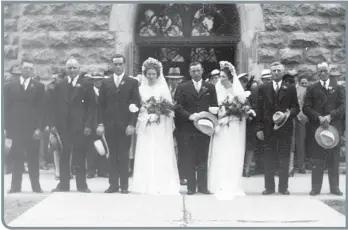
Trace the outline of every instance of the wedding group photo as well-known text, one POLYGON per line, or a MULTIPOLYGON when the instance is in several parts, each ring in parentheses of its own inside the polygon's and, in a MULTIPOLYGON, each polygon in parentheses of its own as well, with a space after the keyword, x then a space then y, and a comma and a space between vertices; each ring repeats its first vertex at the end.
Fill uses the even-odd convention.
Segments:
POLYGON ((2 154, 2 224, 9 229, 16 227, 46 228, 59 227, 324 227, 330 228, 346 227, 346 118, 345 5, 337 3, 229 3, 223 4, 143 3, 45 3, 41 2, 19 3, 2 1, 3 29, 2 125, 3 129, 2 154))

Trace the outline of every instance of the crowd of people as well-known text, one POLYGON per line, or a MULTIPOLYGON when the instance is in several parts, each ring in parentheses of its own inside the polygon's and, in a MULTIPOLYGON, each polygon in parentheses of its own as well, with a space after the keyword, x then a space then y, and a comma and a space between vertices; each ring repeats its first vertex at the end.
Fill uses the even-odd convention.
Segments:
POLYGON ((317 80, 313 82, 306 76, 299 77, 294 70, 286 71, 280 62, 273 63, 270 69, 262 70, 260 81, 247 73, 237 74, 233 65, 225 61, 220 61, 220 69, 213 70, 207 79, 202 79, 204 69, 201 63, 191 63, 189 68, 190 78, 181 75, 178 67, 171 67, 164 77, 162 64, 158 60, 150 58, 143 63, 142 73, 135 77, 129 76, 125 73, 126 58, 120 54, 112 57, 112 71, 99 70, 92 73, 81 73, 79 62, 73 58, 67 60, 65 72, 54 74, 53 81, 45 86, 34 74, 34 62, 25 58, 20 65, 10 72, 14 75, 6 81, 4 88, 4 108, 5 146, 10 146, 5 156, 5 163, 12 176, 10 193, 21 192, 22 174, 26 171, 24 164, 26 160, 33 192, 42 193, 39 168, 46 170, 47 152, 52 152, 56 179, 60 181, 53 192, 70 191, 70 180, 75 177, 78 192, 90 192, 87 181, 95 176, 109 178, 109 186, 105 193, 128 193, 129 176, 133 177, 132 192, 150 194, 179 194, 180 185, 186 185, 189 196, 198 192, 206 194, 214 193, 223 198, 245 195, 241 185, 242 176, 249 177, 256 174, 264 174, 265 182, 264 196, 275 193, 274 175, 279 175, 279 193, 289 196, 288 177, 294 176, 295 170, 304 175, 308 169, 312 169, 312 195, 320 195, 324 170, 328 169, 331 194, 342 195, 339 184, 340 139, 344 132, 345 122, 345 88, 338 83, 335 74, 326 62, 317 65, 317 80), (230 95, 239 98, 246 98, 247 110, 243 116, 227 115, 220 110, 230 95), (152 105, 161 106, 161 112, 149 112, 152 105))

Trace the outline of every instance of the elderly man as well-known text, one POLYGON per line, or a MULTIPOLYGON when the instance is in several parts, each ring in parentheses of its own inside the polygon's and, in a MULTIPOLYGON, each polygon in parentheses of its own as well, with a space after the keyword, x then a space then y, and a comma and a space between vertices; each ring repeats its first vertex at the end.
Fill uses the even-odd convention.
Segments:
POLYGON ((34 75, 34 64, 32 60, 24 59, 21 64, 21 72, 22 74, 19 78, 7 83, 4 88, 4 116, 5 136, 12 140, 12 149, 11 151, 13 163, 11 188, 8 193, 16 193, 21 192, 22 176, 24 162, 26 156, 28 165, 30 182, 33 192, 42 193, 42 192, 39 180, 39 150, 41 134, 44 127, 43 116, 44 112, 43 110, 44 84, 32 79, 34 75))
POLYGON ((61 153, 59 165, 60 171, 60 182, 54 190, 53 188, 53 192, 70 191, 70 157, 73 153, 76 178, 77 189, 79 192, 90 193, 86 181, 86 148, 88 140, 86 137, 92 134, 92 120, 91 115, 94 113, 90 112, 96 108, 93 105, 93 84, 80 75, 80 65, 76 59, 70 58, 66 64, 67 77, 63 80, 58 82, 53 90, 52 95, 53 106, 52 107, 52 113, 49 120, 49 124, 52 133, 57 134, 61 137, 62 145, 63 149, 61 153))
POLYGON ((308 139, 309 137, 311 156, 313 165, 312 170, 312 190, 309 194, 313 196, 320 194, 323 180, 323 175, 326 163, 328 168, 329 184, 331 193, 341 197, 342 193, 339 188, 339 170, 340 146, 338 145, 331 149, 324 149, 318 144, 315 138, 315 133, 318 127, 322 126, 325 130, 329 124, 336 128, 339 132, 341 130, 342 124, 341 122, 345 115, 345 90, 343 86, 338 85, 334 79, 330 79, 329 67, 327 63, 322 63, 317 66, 317 68, 320 81, 308 87, 303 108, 303 113, 308 116, 309 120, 308 139))
POLYGON ((272 82, 264 84, 259 88, 257 100, 256 123, 257 138, 265 141, 264 159, 265 167, 265 190, 262 195, 269 195, 275 193, 275 184, 274 177, 278 163, 280 164, 279 175, 279 182, 278 191, 284 195, 289 195, 288 186, 288 177, 290 150, 292 137, 293 127, 292 119, 297 116, 299 109, 299 105, 297 99, 296 90, 294 86, 284 82, 282 80, 284 73, 284 67, 280 62, 276 62, 271 65, 272 77, 272 82))

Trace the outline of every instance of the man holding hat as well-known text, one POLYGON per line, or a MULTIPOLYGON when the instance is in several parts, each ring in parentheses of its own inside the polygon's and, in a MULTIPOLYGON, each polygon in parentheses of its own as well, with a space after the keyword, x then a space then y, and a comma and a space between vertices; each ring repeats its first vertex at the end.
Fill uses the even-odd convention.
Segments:
POLYGON ((345 115, 345 90, 343 86, 338 85, 336 80, 330 78, 329 66, 326 62, 318 64, 317 68, 320 81, 308 87, 303 108, 304 114, 308 116, 309 120, 308 137, 309 137, 312 162, 312 190, 309 194, 313 196, 320 194, 322 186, 325 163, 327 164, 330 188, 330 193, 341 196, 342 194, 339 188, 339 159, 340 157, 339 134, 342 124, 341 122, 345 115))
MULTIPOLYGON (((89 77, 93 82, 93 97, 94 101, 91 101, 92 106, 96 109, 89 111, 92 113, 90 116, 92 120, 91 122, 92 126, 92 135, 88 136, 89 140, 88 142, 87 163, 87 178, 93 178, 97 174, 98 177, 108 177, 108 161, 106 155, 98 153, 94 145, 95 141, 99 140, 101 138, 96 135, 96 130, 98 126, 98 114, 99 94, 99 90, 103 80, 107 77, 104 76, 104 71, 100 70, 101 71, 96 71, 92 73, 89 77)), ((105 142, 104 145, 108 145, 105 142)), ((104 153, 106 150, 104 148, 104 153)), ((105 140, 100 140, 103 141, 105 140)))
POLYGON ((276 62, 271 65, 272 82, 264 84, 259 88, 256 115, 256 135, 259 140, 264 140, 265 144, 264 154, 265 190, 262 195, 269 195, 275 193, 275 184, 274 177, 278 163, 280 164, 279 175, 279 181, 278 192, 284 195, 289 195, 288 186, 288 178, 290 151, 293 129, 293 124, 292 120, 299 112, 299 106, 295 87, 282 81, 282 78, 284 74, 284 67, 280 62, 276 62))

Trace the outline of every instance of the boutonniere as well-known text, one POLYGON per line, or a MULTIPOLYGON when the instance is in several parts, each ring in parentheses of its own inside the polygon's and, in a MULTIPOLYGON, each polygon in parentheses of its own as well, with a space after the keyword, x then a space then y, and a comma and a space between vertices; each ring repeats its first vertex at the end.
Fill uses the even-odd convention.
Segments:
POLYGON ((30 83, 29 88, 34 88, 34 86, 35 85, 31 84, 30 83))
POLYGON ((203 86, 202 88, 202 92, 204 93, 209 89, 207 87, 203 86))
POLYGON ((81 84, 76 84, 75 87, 80 88, 81 86, 81 84))
POLYGON ((124 85, 125 83, 123 80, 120 84, 120 85, 124 85))
POLYGON ((284 90, 288 89, 287 88, 287 86, 283 85, 282 88, 284 90))
POLYGON ((329 94, 330 93, 334 93, 335 91, 332 86, 329 86, 328 89, 329 94))

